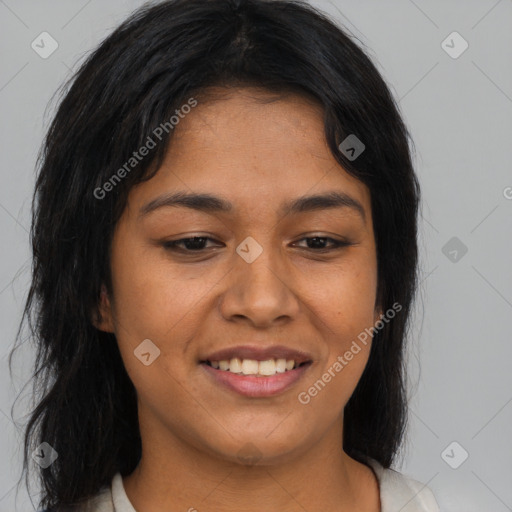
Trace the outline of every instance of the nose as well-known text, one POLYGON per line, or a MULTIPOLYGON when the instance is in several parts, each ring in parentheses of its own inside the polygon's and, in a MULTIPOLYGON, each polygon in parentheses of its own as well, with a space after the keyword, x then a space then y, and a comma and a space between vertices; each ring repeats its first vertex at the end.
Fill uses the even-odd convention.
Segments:
POLYGON ((235 253, 234 258, 234 268, 229 274, 227 287, 220 301, 220 308, 222 316, 229 321, 244 321, 256 328, 267 328, 277 323, 282 323, 295 318, 300 309, 300 304, 295 291, 290 272, 286 270, 286 266, 279 261, 278 251, 271 251, 267 246, 257 259, 249 263, 235 253))

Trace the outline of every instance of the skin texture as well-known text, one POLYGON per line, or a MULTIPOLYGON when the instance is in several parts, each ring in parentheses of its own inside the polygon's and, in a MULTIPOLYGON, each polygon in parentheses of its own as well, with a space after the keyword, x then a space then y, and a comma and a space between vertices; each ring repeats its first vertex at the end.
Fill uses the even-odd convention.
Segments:
MULTIPOLYGON (((369 189, 342 169, 325 143, 321 107, 294 93, 281 98, 253 88, 232 90, 220 100, 201 102, 178 123, 164 162, 154 178, 131 189, 127 206, 115 230, 112 249, 113 296, 104 295, 100 307, 102 319, 97 328, 115 333, 127 371, 137 391, 143 454, 137 469, 124 480, 125 491, 138 512, 201 510, 230 511, 324 511, 379 512, 378 483, 371 469, 347 456, 342 450, 343 410, 361 376, 368 359, 371 341, 305 406, 296 397, 312 385, 346 352, 364 329, 374 325, 383 311, 376 307, 377 265, 369 189), (298 382, 282 394, 265 398, 249 398, 217 385, 199 364, 200 355, 242 344, 265 346, 281 344, 310 353, 313 363, 298 382), (183 207, 163 207, 139 218, 139 208, 163 193, 177 191, 210 193, 233 202, 233 212, 212 214, 183 207), (331 208, 284 216, 277 213, 283 201, 334 190, 345 192, 363 204, 366 220, 351 208, 331 208), (210 238, 201 251, 185 253, 164 248, 163 242, 202 235, 210 238), (161 351, 159 358, 146 367, 133 353, 144 339, 150 339, 161 351), (264 249, 256 260, 249 264, 234 250, 249 235, 264 249), (324 252, 303 238, 315 236, 349 240, 353 245, 324 252), (239 459, 251 443, 258 459, 252 463, 239 459)), ((326 239, 318 247, 334 247, 326 239)))

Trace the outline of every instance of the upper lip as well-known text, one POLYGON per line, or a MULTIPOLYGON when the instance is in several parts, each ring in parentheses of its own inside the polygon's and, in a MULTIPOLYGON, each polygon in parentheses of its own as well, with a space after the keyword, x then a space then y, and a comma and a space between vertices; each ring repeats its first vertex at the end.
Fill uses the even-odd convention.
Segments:
POLYGON ((266 347, 246 345, 241 345, 220 350, 209 354, 204 357, 200 358, 200 362, 209 361, 214 361, 229 360, 233 358, 258 360, 263 361, 271 359, 280 359, 293 360, 298 364, 305 362, 311 361, 311 356, 304 352, 281 345, 274 345, 266 347))

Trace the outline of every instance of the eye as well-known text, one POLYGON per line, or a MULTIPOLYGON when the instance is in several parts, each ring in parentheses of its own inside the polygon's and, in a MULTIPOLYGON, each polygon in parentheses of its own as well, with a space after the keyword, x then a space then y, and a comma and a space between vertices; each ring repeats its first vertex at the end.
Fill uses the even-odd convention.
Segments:
POLYGON ((193 237, 183 238, 178 240, 165 242, 163 245, 166 249, 172 250, 176 250, 182 252, 199 252, 205 249, 204 245, 207 240, 213 240, 212 238, 204 236, 197 236, 193 237), (181 244, 185 247, 184 250, 181 244))
POLYGON ((298 241, 300 242, 305 241, 312 241, 307 243, 308 247, 305 249, 311 249, 315 252, 327 252, 338 249, 348 246, 353 245, 352 243, 340 240, 337 240, 330 237, 315 236, 313 237, 306 237, 298 241), (327 241, 331 243, 331 247, 325 247, 325 244, 327 241))
MULTIPOLYGON (((208 240, 209 241, 215 242, 215 240, 209 237, 203 236, 194 236, 166 242, 162 244, 164 248, 168 250, 186 253, 199 253, 211 247, 204 247, 208 240)), ((340 240, 337 240, 331 237, 313 236, 315 237, 306 237, 298 241, 299 242, 307 241, 307 247, 301 247, 303 248, 312 250, 314 252, 328 252, 352 245, 352 243, 340 240), (326 243, 330 243, 331 247, 326 247, 326 243)), ((218 247, 218 245, 214 245, 213 247, 218 247)))

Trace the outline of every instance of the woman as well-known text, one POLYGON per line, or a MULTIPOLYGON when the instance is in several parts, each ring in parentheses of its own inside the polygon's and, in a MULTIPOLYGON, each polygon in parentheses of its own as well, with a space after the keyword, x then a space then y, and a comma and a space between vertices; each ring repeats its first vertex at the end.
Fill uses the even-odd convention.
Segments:
POLYGON ((401 446, 406 424, 403 352, 407 325, 417 284, 416 218, 420 193, 408 146, 409 136, 388 88, 369 58, 340 28, 308 4, 286 0, 175 0, 140 9, 108 37, 81 67, 63 99, 46 138, 35 191, 32 239, 34 257, 33 280, 24 312, 39 346, 35 374, 39 400, 26 429, 24 467, 36 460, 43 493, 39 506, 49 510, 139 512, 192 510, 404 512, 439 511, 430 489, 390 468, 401 446))

